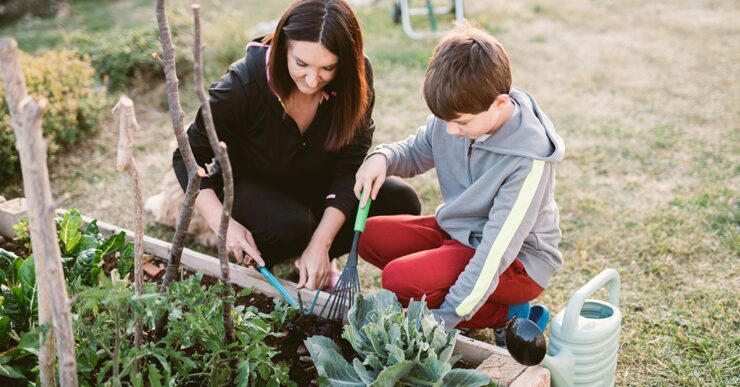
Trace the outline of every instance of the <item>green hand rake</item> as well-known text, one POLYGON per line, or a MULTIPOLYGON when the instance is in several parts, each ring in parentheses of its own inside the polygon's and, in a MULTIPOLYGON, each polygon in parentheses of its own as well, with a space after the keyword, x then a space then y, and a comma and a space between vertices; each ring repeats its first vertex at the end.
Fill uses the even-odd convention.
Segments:
POLYGON ((349 304, 350 306, 355 294, 360 292, 360 287, 359 274, 357 269, 358 257, 358 247, 360 235, 364 230, 365 225, 372 199, 369 199, 364 208, 361 207, 363 193, 361 195, 354 227, 354 235, 351 248, 348 256, 347 263, 338 280, 331 295, 319 314, 327 319, 341 321, 349 304), (328 314, 324 314, 328 306, 328 314))

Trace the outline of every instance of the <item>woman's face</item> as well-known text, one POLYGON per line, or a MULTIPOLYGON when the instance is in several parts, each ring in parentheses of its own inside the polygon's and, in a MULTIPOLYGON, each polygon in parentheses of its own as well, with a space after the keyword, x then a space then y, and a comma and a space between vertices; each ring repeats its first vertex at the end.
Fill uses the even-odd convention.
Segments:
POLYGON ((299 91, 304 94, 311 95, 323 90, 323 87, 333 79, 337 71, 338 57, 332 53, 319 42, 295 41, 290 41, 288 45, 288 70, 299 91))

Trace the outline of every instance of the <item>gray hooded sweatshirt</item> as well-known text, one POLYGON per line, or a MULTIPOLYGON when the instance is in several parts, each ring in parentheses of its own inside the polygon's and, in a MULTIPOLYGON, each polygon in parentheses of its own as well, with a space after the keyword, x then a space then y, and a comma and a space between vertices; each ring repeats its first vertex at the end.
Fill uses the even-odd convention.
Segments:
POLYGON ((436 210, 436 221, 452 238, 476 250, 475 254, 448 293, 442 305, 432 313, 450 330, 463 320, 469 320, 484 303, 497 287, 500 274, 506 270, 515 259, 519 259, 532 279, 543 288, 547 286, 552 275, 562 264, 562 256, 557 247, 561 237, 558 209, 554 198, 555 164, 562 160, 564 153, 564 144, 546 115, 540 109, 531 95, 513 87, 509 95, 517 106, 515 114, 498 130, 481 142, 447 134, 445 121, 433 116, 428 117, 426 125, 404 141, 378 146, 373 153, 382 153, 387 157, 388 175, 411 177, 436 167, 443 202, 436 210))

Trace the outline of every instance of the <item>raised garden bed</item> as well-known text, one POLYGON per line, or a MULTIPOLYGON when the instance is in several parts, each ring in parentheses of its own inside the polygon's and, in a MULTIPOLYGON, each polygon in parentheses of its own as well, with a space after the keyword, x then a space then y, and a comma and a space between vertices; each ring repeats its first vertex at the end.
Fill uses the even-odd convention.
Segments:
MULTIPOLYGON (((509 357, 506 351, 493 345, 458 335, 454 353, 462 356, 462 361, 485 372, 498 382, 513 386, 549 386, 550 375, 547 370, 539 366, 529 367, 522 366, 509 357)), ((310 385, 311 371, 311 361, 303 351, 302 344, 303 336, 318 334, 333 337, 341 336, 341 326, 332 327, 327 324, 316 324, 313 316, 289 322, 286 326, 289 334, 277 344, 284 353, 278 356, 290 357, 294 366, 308 372, 298 375, 297 370, 291 370, 291 379, 296 378, 299 385, 310 385)), ((231 283, 242 288, 254 288, 257 292, 250 295, 251 299, 236 300, 244 304, 261 304, 262 311, 268 311, 271 306, 271 297, 279 296, 273 287, 262 278, 256 271, 241 266, 231 265, 231 283)), ((182 266, 191 271, 201 271, 207 276, 218 278, 220 274, 219 259, 185 248, 182 257, 182 266)), ((25 214, 25 206, 21 198, 0 203, 0 235, 10 239, 13 235, 12 226, 25 214)), ((170 244, 164 241, 144 236, 144 251, 158 260, 166 261, 170 244)), ((124 231, 130 239, 134 235, 131 231, 98 221, 97 225, 101 234, 107 236, 117 232, 124 231)), ((314 313, 318 313, 329 298, 329 294, 320 291, 314 313)), ((294 295, 298 296, 294 283, 282 280, 282 284, 294 295)), ((307 300, 313 299, 314 291, 302 290, 302 299, 307 300)), ((87 224, 92 219, 84 218, 87 224)))

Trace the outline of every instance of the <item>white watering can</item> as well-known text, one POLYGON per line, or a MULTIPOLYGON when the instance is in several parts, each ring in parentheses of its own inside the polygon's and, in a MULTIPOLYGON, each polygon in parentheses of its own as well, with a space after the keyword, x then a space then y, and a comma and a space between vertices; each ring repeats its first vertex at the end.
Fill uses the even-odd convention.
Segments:
POLYGON ((567 304, 565 310, 559 312, 551 322, 551 329, 549 355, 545 356, 545 344, 544 337, 536 324, 527 319, 517 318, 507 328, 507 346, 514 359, 525 365, 540 364, 550 370, 552 385, 556 387, 573 386, 613 386, 615 382, 616 365, 622 316, 618 308, 620 295, 620 275, 613 269, 605 269, 572 295, 567 304), (607 284, 609 285, 609 302, 587 298, 607 284))

